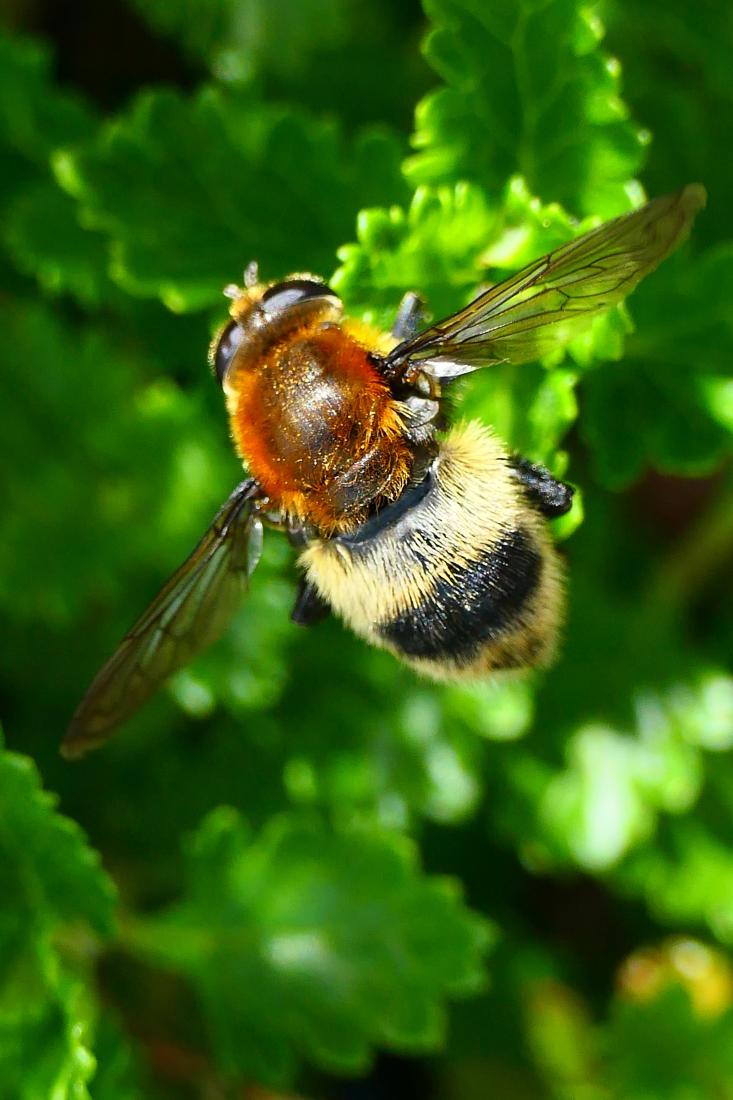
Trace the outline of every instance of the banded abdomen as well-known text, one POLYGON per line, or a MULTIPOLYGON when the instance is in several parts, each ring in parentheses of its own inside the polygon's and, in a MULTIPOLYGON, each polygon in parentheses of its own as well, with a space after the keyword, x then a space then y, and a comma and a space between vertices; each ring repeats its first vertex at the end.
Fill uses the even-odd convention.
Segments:
POLYGON ((502 445, 485 427, 472 423, 451 429, 426 480, 350 536, 309 546, 300 557, 308 578, 323 599, 363 638, 390 650, 419 671, 438 679, 473 677, 498 669, 543 664, 552 657, 562 613, 563 596, 562 569, 539 510, 529 506, 524 490, 502 445))

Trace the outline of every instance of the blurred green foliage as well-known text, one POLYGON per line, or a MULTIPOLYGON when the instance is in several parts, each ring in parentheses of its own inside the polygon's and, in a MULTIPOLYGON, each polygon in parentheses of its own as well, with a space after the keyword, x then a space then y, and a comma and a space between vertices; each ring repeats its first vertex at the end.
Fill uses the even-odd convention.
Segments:
POLYGON ((0 748, 0 1098, 46 1100, 280 1096, 264 1086, 318 1098, 423 1095, 442 1100, 706 1100, 733 1097, 733 668, 733 224, 730 204, 733 19, 723 0, 589 4, 574 0, 425 0, 425 8, 381 0, 198 0, 123 4, 106 14, 55 25, 57 58, 43 40, 53 6, 17 1, 0 42, 0 456, 4 508, 0 563, 2 719, 9 748, 0 748), (571 581, 563 654, 550 672, 471 685, 431 686, 329 622, 303 633, 287 620, 295 586, 292 551, 270 537, 247 602, 226 639, 184 672, 104 752, 71 766, 56 755, 65 722, 93 672, 239 479, 219 394, 204 365, 207 340, 224 313, 219 291, 255 256, 267 278, 309 268, 330 277, 352 313, 388 327, 404 290, 421 289, 436 316, 467 302, 479 286, 642 199, 641 181, 656 194, 699 178, 711 194, 688 245, 615 310, 540 365, 496 368, 461 385, 455 414, 483 417, 513 446, 579 485, 578 506, 557 526, 571 581), (118 27, 127 35, 129 78, 123 97, 78 58, 118 56, 118 27), (166 80, 137 79, 136 59, 166 48, 166 80))

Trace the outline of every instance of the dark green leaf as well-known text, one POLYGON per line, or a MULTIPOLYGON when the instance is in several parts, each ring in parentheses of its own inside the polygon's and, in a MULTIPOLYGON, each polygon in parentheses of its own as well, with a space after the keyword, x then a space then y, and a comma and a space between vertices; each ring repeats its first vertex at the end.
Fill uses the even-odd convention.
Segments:
POLYGON ((87 135, 94 119, 93 114, 79 96, 68 90, 60 91, 52 82, 49 49, 32 41, 0 34, 0 139, 4 145, 31 163, 45 168, 52 151, 60 145, 75 141, 87 135))
POLYGON ((86 306, 97 306, 119 296, 108 277, 109 261, 105 239, 98 233, 84 228, 79 224, 76 204, 51 178, 41 180, 26 190, 9 208, 5 240, 18 269, 37 278, 43 289, 51 296, 68 292, 86 306))
POLYGON ((649 465, 664 471, 694 475, 709 472, 733 446, 732 423, 730 416, 730 364, 733 357, 733 311, 729 289, 733 275, 733 247, 724 244, 695 258, 672 258, 642 287, 631 303, 638 330, 628 342, 626 359, 587 376, 583 384, 581 429, 592 450, 597 474, 602 482, 616 488, 630 483, 649 465))
POLYGON ((132 0, 143 16, 160 32, 178 37, 185 51, 205 64, 219 80, 245 83, 251 81, 261 69, 287 72, 295 67, 304 68, 310 52, 344 44, 351 14, 347 6, 337 0, 289 0, 274 7, 265 0, 192 0, 132 0))
MULTIPOLYGON (((30 759, 4 751, 0 759, 0 839, 4 871, 23 884, 22 891, 28 911, 33 910, 39 923, 48 924, 76 920, 88 920, 100 934, 110 934, 114 893, 110 883, 100 866, 99 858, 87 845, 84 835, 76 823, 54 812, 55 799, 41 790, 38 774, 30 759)), ((6 899, 13 894, 2 892, 6 899)))
POLYGON ((0 209, 3 215, 0 235, 19 271, 38 277, 43 285, 54 292, 68 290, 87 302, 100 300, 105 282, 103 249, 99 242, 78 225, 73 209, 50 180, 50 157, 55 147, 88 136, 95 126, 94 114, 78 95, 53 84, 49 51, 39 44, 0 34, 0 209))
POLYGON ((139 296, 159 297, 175 310, 200 308, 220 301, 221 287, 237 279, 250 259, 258 258, 265 278, 281 276, 293 269, 327 272, 334 249, 349 235, 354 210, 363 204, 400 199, 405 192, 399 173, 399 143, 387 132, 374 130, 361 134, 348 149, 337 125, 314 118, 293 109, 265 107, 250 99, 207 90, 191 101, 171 92, 154 92, 139 99, 131 112, 106 129, 94 143, 55 156, 58 179, 79 201, 85 222, 109 235, 114 256, 113 276, 124 289, 139 296))
POLYGON ((603 7, 609 23, 609 45, 624 60, 624 92, 635 114, 649 129, 654 137, 649 147, 645 181, 650 193, 659 193, 686 181, 703 180, 709 193, 712 216, 699 223, 695 235, 709 245, 733 237, 733 204, 729 203, 733 184, 733 159, 725 154, 733 142, 733 88, 728 79, 729 60, 733 46, 733 18, 728 0, 703 0, 699 18, 691 18, 688 0, 649 0, 641 6, 630 0, 614 0, 603 7))
MULTIPOLYGON (((121 349, 105 328, 81 329, 63 322, 43 305, 22 305, 3 309, 0 344, 3 363, 2 402, 10 416, 0 442, 7 513, 0 563, 4 580, 0 603, 23 622, 70 623, 87 601, 102 607, 123 579, 123 573, 164 552, 157 569, 173 568, 191 547, 218 506, 239 478, 235 458, 227 469, 226 439, 216 439, 214 420, 201 416, 200 401, 168 381, 145 380, 145 362, 136 348, 121 349), (110 540, 117 545, 113 561, 102 549, 110 540), (199 518, 191 514, 192 494, 199 495, 199 518), (138 470, 149 464, 150 475, 141 482, 138 470), (49 539, 55 543, 56 553, 48 555, 49 539), (150 524, 155 526, 156 537, 151 543, 150 524)), ((202 325, 200 348, 191 350, 198 357, 203 385, 214 387, 203 365, 206 331, 202 325)))

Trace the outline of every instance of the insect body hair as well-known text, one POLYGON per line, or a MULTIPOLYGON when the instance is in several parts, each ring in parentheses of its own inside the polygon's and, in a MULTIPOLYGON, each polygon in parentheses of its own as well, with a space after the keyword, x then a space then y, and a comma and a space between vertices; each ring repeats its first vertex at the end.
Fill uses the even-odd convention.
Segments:
POLYGON ((421 673, 440 680, 481 676, 493 670, 547 663, 554 655, 563 601, 563 571, 542 516, 529 501, 504 446, 490 430, 474 421, 455 427, 448 433, 424 482, 408 492, 350 537, 312 542, 300 556, 308 581, 354 631, 371 643, 390 650, 421 673))

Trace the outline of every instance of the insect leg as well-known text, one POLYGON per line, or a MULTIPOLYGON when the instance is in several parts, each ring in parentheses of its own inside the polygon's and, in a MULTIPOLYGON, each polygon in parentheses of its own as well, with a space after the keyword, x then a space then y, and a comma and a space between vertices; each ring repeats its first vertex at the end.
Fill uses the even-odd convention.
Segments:
POLYGON ((425 306, 421 297, 414 292, 407 292, 403 297, 400 303, 392 330, 392 336, 401 341, 413 337, 425 319, 425 306))
POLYGON ((310 626, 324 619, 330 612, 330 606, 319 594, 316 589, 305 577, 301 577, 292 612, 290 617, 292 622, 302 626, 310 626))
POLYGON ((533 464, 527 460, 517 456, 512 459, 513 472, 523 485, 527 495, 543 515, 553 518, 566 514, 572 505, 574 490, 570 485, 557 480, 542 466, 533 464))

